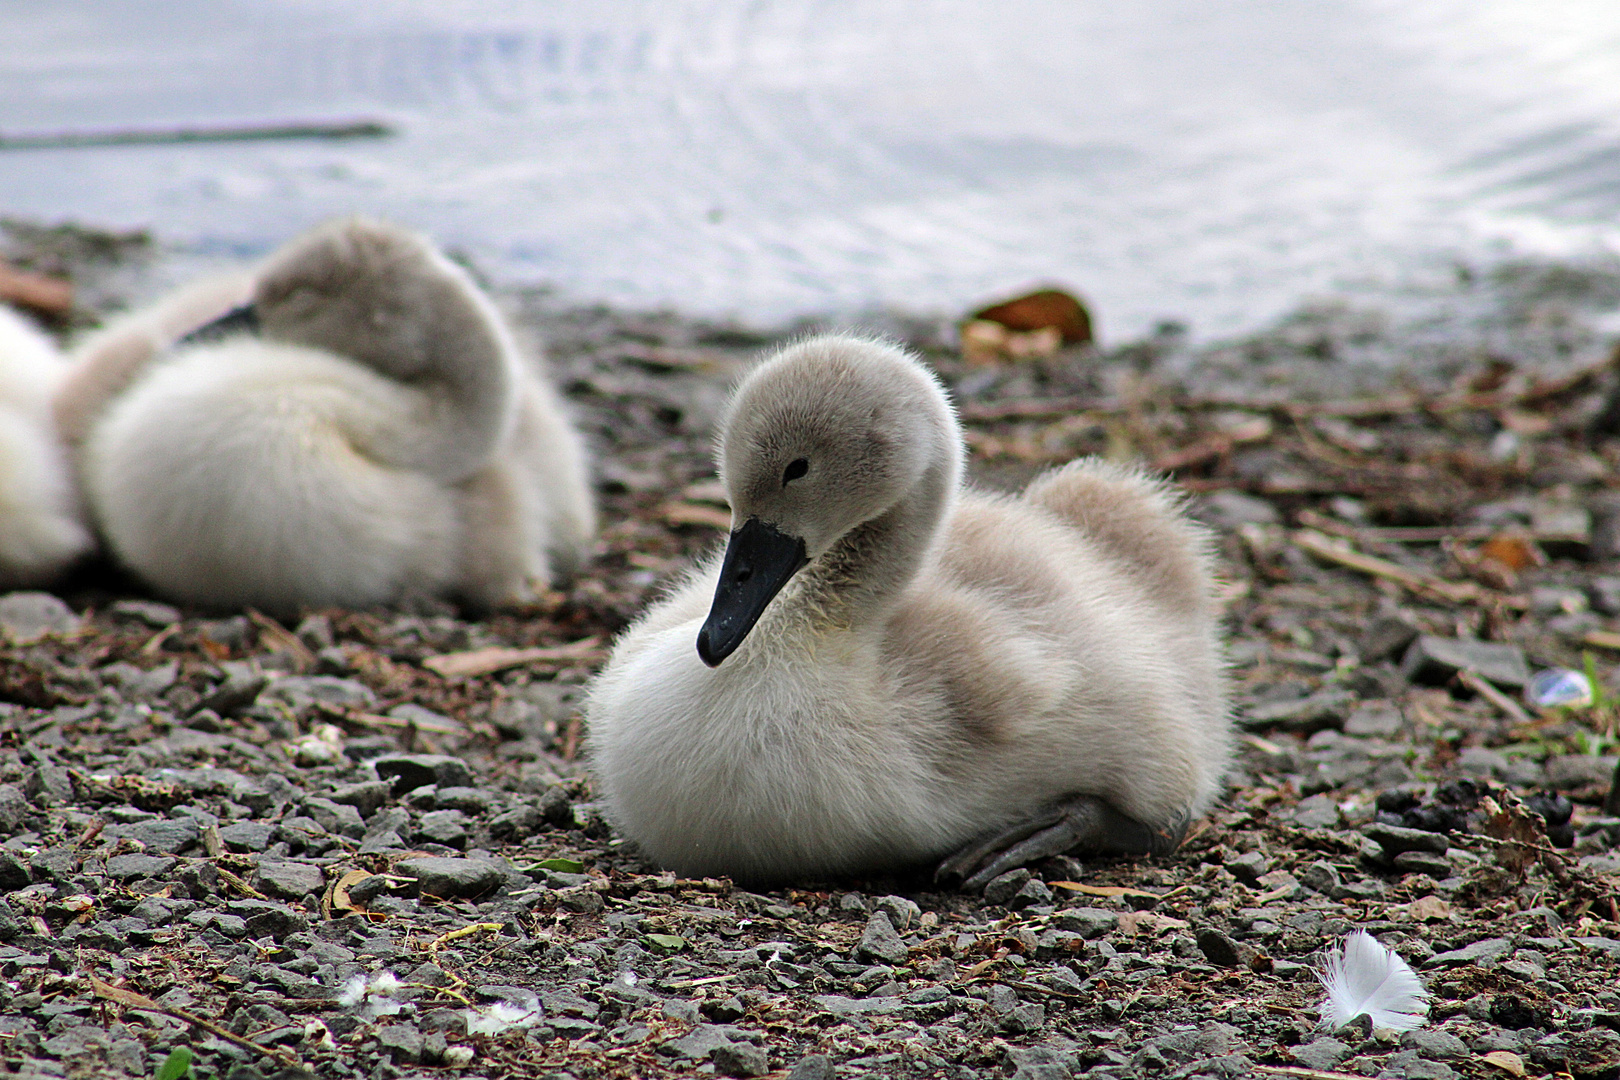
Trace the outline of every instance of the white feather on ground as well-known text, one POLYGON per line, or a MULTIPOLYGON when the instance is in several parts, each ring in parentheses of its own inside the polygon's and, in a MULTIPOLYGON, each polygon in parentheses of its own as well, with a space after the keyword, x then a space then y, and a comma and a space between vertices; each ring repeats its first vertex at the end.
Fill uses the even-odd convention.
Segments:
POLYGON ((1323 1027, 1335 1029, 1348 1023, 1362 1013, 1370 1014, 1374 1027, 1403 1032, 1423 1025, 1428 1009, 1428 992, 1409 965, 1365 931, 1356 931, 1346 938, 1341 948, 1329 950, 1325 970, 1316 973, 1328 993, 1320 1007, 1323 1027))

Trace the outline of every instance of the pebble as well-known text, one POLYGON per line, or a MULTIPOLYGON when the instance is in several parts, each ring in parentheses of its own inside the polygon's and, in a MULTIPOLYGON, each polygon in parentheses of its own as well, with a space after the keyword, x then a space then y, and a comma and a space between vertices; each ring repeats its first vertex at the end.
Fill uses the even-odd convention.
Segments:
POLYGON ((905 962, 909 955, 906 945, 900 937, 886 913, 879 911, 870 915, 856 950, 857 957, 869 960, 878 960, 897 965, 905 962))
POLYGON ((257 863, 255 875, 256 884, 261 891, 275 898, 294 901, 301 900, 308 895, 320 893, 324 888, 326 879, 321 867, 312 863, 288 859, 264 858, 257 863))
POLYGON ((380 779, 392 781, 392 792, 396 797, 432 783, 442 787, 471 787, 472 773, 461 759, 446 755, 410 755, 392 754, 374 759, 371 764, 380 779))
POLYGON ((491 861, 462 858, 424 857, 405 860, 396 865, 395 872, 405 876, 415 878, 422 895, 446 898, 467 898, 478 897, 495 889, 505 881, 505 873, 500 865, 491 861))
POLYGON ((1469 670, 1497 685, 1515 688, 1523 687, 1530 677, 1530 670, 1522 650, 1512 645, 1420 634, 1408 648, 1402 662, 1402 670, 1408 679, 1424 685, 1444 685, 1461 670, 1469 670))
POLYGON ((1511 942, 1504 938, 1491 938, 1474 942, 1460 949, 1437 953, 1424 962, 1423 967, 1449 967, 1467 964, 1484 966, 1510 953, 1513 947, 1511 942))
POLYGON ((17 645, 33 643, 47 637, 71 634, 81 627, 82 621, 62 600, 46 592, 18 591, 0 595, 0 635, 17 645))
POLYGON ((834 1080, 836 1071, 832 1060, 825 1055, 813 1054, 799 1059, 788 1073, 785 1080, 834 1080))
POLYGON ((1032 875, 1028 869, 1021 867, 995 877, 986 884, 984 891, 985 903, 1006 906, 1031 879, 1032 875))
POLYGON ((1340 814, 1337 804, 1327 795, 1314 795, 1301 801, 1293 810, 1291 815, 1295 823, 1304 828, 1317 828, 1330 829, 1339 826, 1340 814))
POLYGON ((764 1050, 749 1043, 728 1043, 713 1048, 708 1055, 718 1072, 728 1077, 750 1077, 761 1076, 770 1071, 767 1055, 764 1050))

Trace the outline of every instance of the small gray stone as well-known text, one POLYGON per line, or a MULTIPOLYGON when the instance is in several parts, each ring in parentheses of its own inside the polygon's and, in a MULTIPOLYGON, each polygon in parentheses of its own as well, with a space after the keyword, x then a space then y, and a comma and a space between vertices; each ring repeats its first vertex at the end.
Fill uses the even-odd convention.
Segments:
POLYGON ((1067 909, 1057 912, 1053 919, 1053 925, 1060 930, 1078 933, 1087 938, 1099 937, 1114 929, 1118 923, 1117 913, 1104 909, 1089 907, 1080 907, 1067 909))
POLYGON ((1339 810, 1333 799, 1322 793, 1303 800, 1293 809, 1292 816, 1295 823, 1304 828, 1337 828, 1340 820, 1339 810))
POLYGON ((1351 1054, 1351 1047, 1345 1043, 1329 1036, 1322 1036, 1303 1046, 1297 1047, 1293 1050, 1294 1061, 1305 1068, 1322 1071, 1333 1070, 1351 1054))
POLYGON ((221 716, 231 716, 238 715, 256 702, 259 696, 269 684, 270 680, 266 673, 244 665, 238 665, 221 684, 200 699, 186 714, 190 715, 209 709, 221 716))
POLYGON ((1445 834, 1375 822, 1366 826, 1363 830, 1364 835, 1378 843, 1391 858, 1403 852, 1421 851, 1443 856, 1449 850, 1449 842, 1445 834))
POLYGON ((0 636, 16 644, 28 644, 48 636, 70 634, 78 630, 82 621, 62 600, 48 593, 21 591, 8 593, 0 597, 0 636))
POLYGON ((708 1059, 713 1051, 719 1047, 731 1045, 732 1040, 723 1028, 713 1025, 700 1023, 688 1034, 680 1038, 668 1041, 659 1046, 659 1051, 670 1056, 677 1056, 699 1061, 708 1059))
POLYGON ((446 755, 423 755, 389 755, 375 759, 372 764, 380 779, 392 781, 392 792, 397 796, 430 784, 436 784, 441 787, 471 786, 472 774, 466 763, 459 758, 446 755))
POLYGON ((769 1071, 768 1059, 764 1050, 750 1043, 738 1042, 715 1046, 708 1055, 718 1072, 726 1076, 743 1078, 763 1075, 769 1071))
POLYGON ((152 601, 134 599, 116 600, 108 609, 112 615, 122 618, 134 619, 156 629, 161 629, 180 621, 182 616, 178 609, 170 605, 152 601))
POLYGON ((324 888, 326 879, 321 867, 313 863, 303 861, 265 857, 259 861, 256 873, 257 884, 261 891, 270 896, 291 901, 301 900, 308 895, 321 892, 324 888))
POLYGON ((813 1054, 801 1058, 788 1073, 786 1080, 834 1080, 836 1073, 832 1060, 825 1055, 813 1054))
POLYGON ((389 1024, 381 1027, 377 1032, 379 1050, 383 1056, 397 1064, 415 1064, 420 1061, 424 1044, 424 1035, 415 1025, 405 1024, 389 1024))
POLYGON ((330 833, 358 840, 366 834, 366 827, 359 811, 355 806, 330 799, 314 797, 304 800, 302 812, 330 833))
POLYGON ((314 676, 285 676, 274 680, 260 695, 266 699, 283 703, 297 715, 301 717, 319 704, 342 708, 370 709, 376 706, 376 695, 362 683, 351 679, 318 675, 314 676))
POLYGON ((1406 650, 1419 634, 1419 627, 1411 619, 1398 615, 1387 615, 1374 619, 1363 634, 1358 645, 1359 658, 1363 664, 1376 664, 1406 650))
POLYGON ((115 878, 124 879, 140 877, 160 877, 168 873, 180 861, 175 858, 142 854, 124 854, 107 860, 106 868, 108 875, 115 878))
POLYGON ((985 903, 1004 906, 1025 886, 1032 876, 1028 869, 1020 867, 997 876, 986 884, 984 892, 985 903))
POLYGON ((1334 865, 1322 860, 1318 860, 1307 867, 1298 875, 1301 884, 1320 893, 1331 897, 1343 886, 1339 871, 1334 865))
POLYGON ((1545 764, 1546 784, 1557 790, 1575 790, 1592 785, 1608 786, 1620 759, 1614 756, 1594 756, 1579 754, 1566 754, 1548 759, 1545 764))
POLYGON ((1235 857, 1226 861, 1225 868, 1239 880, 1247 884, 1253 884, 1258 878, 1269 870, 1269 862, 1260 851, 1251 851, 1235 857))
POLYGON ((1426 1058, 1434 1060, 1454 1060, 1467 1056, 1469 1052, 1467 1046, 1460 1038, 1447 1032, 1424 1028, 1420 1028, 1402 1033, 1400 1044, 1403 1048, 1416 1050, 1426 1058))
POLYGON ((1350 692, 1336 688, 1329 688, 1302 698, 1256 704, 1243 711, 1241 722, 1248 727, 1277 727, 1285 730, 1310 731, 1341 724, 1348 714, 1356 699, 1350 692))
POLYGON ((445 787, 441 786, 436 793, 436 808, 442 810, 458 810, 471 815, 477 815, 487 813, 499 802, 498 795, 484 789, 474 787, 458 786, 445 787))
POLYGON ((220 839, 230 850, 238 852, 263 852, 268 848, 276 828, 269 823, 249 820, 244 820, 220 827, 218 831, 220 839))
POLYGON ((1506 938, 1491 938, 1472 943, 1464 948, 1435 954, 1423 963, 1424 967, 1447 967, 1468 964, 1484 966, 1512 952, 1512 943, 1506 938))
POLYGON ((915 902, 907 898, 895 895, 885 895, 877 900, 875 906, 889 913, 891 920, 897 930, 903 932, 914 925, 921 915, 921 909, 915 902))
POLYGON ((416 878, 421 895, 445 898, 471 898, 480 896, 500 886, 505 880, 505 875, 500 865, 492 861, 461 858, 428 857, 405 860, 396 866, 399 874, 416 878))
POLYGON ((438 810, 424 814, 417 835, 422 840, 458 848, 463 847, 467 841, 466 815, 458 810, 438 810))
POLYGON ((1268 502, 1240 491, 1221 489, 1205 493, 1195 501, 1193 515, 1207 524, 1229 531, 1234 531, 1244 524, 1270 525, 1280 523, 1280 512, 1268 502))
POLYGON ((170 819, 159 818, 127 825, 117 826, 107 831, 111 834, 137 841, 151 854, 177 854, 197 843, 201 834, 200 824, 191 818, 170 819))
POLYGON ((15 783, 0 784, 0 832, 8 836, 16 834, 32 809, 22 788, 15 783))
POLYGON ((1022 910, 1031 906, 1050 905, 1054 899, 1051 889, 1040 878, 1032 877, 1005 903, 1010 910, 1022 910))
POLYGON ((1444 857, 1421 851, 1407 851, 1396 855, 1392 861, 1394 868, 1403 873, 1425 873, 1439 881, 1451 876, 1451 865, 1444 857))
POLYGON ((0 851, 0 890, 13 891, 25 888, 31 883, 32 873, 28 865, 15 853, 8 851, 0 851))
POLYGON ((520 839, 539 831, 546 821, 537 807, 527 804, 522 804, 493 817, 488 824, 489 832, 492 837, 499 840, 520 839))
POLYGON ((1420 635, 1408 648, 1402 663, 1402 671, 1411 681, 1431 685, 1444 685, 1461 670, 1469 670, 1495 684, 1515 688, 1522 687, 1529 680, 1530 672, 1522 650, 1515 646, 1467 639, 1420 635))
POLYGON ((391 785, 385 780, 373 780, 341 786, 330 793, 331 802, 352 806, 364 818, 368 818, 385 804, 390 794, 391 785))
POLYGON ((1392 702, 1379 700, 1362 702, 1352 709, 1345 722, 1343 730, 1346 735, 1362 737, 1392 737, 1399 734, 1403 721, 1399 708, 1392 702))
POLYGON ((1199 948, 1210 962, 1220 967, 1237 968, 1245 965, 1247 959, 1244 948, 1216 927, 1202 927, 1196 933, 1196 940, 1199 948))
POLYGON ((887 914, 880 911, 871 914, 856 950, 857 956, 863 959, 878 960, 897 965, 905 962, 909 954, 905 944, 896 931, 887 914))

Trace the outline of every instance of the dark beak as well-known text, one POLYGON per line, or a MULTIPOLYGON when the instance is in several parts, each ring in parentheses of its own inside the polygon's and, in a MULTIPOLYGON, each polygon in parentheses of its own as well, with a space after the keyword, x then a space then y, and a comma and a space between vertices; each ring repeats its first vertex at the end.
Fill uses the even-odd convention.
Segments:
POLYGON ((697 638, 697 650, 705 664, 714 668, 738 648, 771 601, 794 574, 808 562, 803 539, 789 535, 755 517, 731 534, 710 613, 697 638))
POLYGON ((260 328, 257 312, 252 304, 234 308, 222 316, 190 332, 177 341, 176 345, 210 344, 232 336, 247 334, 257 334, 260 328))

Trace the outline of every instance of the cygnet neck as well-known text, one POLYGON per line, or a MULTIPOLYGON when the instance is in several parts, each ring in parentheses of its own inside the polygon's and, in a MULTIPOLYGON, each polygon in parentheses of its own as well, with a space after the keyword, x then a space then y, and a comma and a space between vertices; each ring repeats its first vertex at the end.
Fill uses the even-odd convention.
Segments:
POLYGON ((853 629, 879 621, 887 614, 935 551, 945 518, 953 504, 960 480, 959 434, 953 423, 948 432, 939 432, 940 448, 915 485, 893 506, 847 532, 802 571, 802 602, 817 611, 820 619, 842 628, 853 629))

